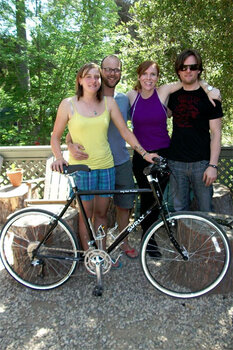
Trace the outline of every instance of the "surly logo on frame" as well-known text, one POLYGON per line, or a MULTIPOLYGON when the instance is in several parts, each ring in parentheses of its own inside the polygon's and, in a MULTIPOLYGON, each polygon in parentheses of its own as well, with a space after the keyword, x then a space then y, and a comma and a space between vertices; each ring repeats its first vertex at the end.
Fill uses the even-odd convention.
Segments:
POLYGON ((128 232, 130 232, 138 225, 144 220, 145 216, 143 215, 141 215, 138 220, 135 221, 132 225, 128 227, 128 232))

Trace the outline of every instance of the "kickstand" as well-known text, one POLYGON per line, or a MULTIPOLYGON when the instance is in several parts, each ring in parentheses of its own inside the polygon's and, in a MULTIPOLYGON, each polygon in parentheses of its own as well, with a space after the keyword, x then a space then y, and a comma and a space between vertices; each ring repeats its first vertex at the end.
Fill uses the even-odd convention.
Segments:
POLYGON ((97 284, 94 289, 93 291, 93 295, 96 296, 102 296, 103 291, 102 276, 102 265, 100 261, 98 262, 96 262, 96 272, 97 280, 97 284))

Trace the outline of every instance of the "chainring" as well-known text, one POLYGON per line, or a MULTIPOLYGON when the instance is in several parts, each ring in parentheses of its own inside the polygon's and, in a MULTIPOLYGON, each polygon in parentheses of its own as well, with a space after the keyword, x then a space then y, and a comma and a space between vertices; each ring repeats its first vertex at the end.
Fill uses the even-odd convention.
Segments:
POLYGON ((102 274, 105 274, 109 272, 111 268, 112 264, 112 261, 108 253, 103 250, 97 249, 89 249, 85 254, 84 262, 85 266, 90 273, 94 275, 96 275, 96 266, 99 262, 101 264, 102 268, 102 274))

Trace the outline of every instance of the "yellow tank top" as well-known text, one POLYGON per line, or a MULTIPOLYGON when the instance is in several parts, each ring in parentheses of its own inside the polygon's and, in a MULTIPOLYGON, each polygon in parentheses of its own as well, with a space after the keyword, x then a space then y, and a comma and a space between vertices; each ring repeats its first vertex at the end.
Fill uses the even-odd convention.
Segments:
POLYGON ((101 115, 92 117, 86 117, 79 114, 72 103, 74 109, 74 113, 68 123, 68 128, 73 141, 73 143, 78 143, 84 146, 86 152, 89 156, 89 158, 85 160, 77 160, 73 158, 71 154, 69 154, 69 164, 85 164, 89 166, 89 168, 93 170, 98 169, 103 169, 110 168, 114 166, 113 159, 109 143, 108 142, 107 134, 110 120, 110 115, 107 109, 107 100, 104 96, 105 106, 105 111, 101 115))

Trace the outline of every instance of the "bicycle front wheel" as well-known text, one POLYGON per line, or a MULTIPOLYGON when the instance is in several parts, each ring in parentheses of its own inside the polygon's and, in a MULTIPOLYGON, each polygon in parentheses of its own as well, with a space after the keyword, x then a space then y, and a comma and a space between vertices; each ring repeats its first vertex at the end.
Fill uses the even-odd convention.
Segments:
POLYGON ((141 253, 140 257, 143 271, 151 284, 160 291, 170 296, 180 298, 191 298, 200 296, 210 291, 220 283, 226 274, 230 261, 230 254, 229 243, 225 233, 214 221, 202 215, 188 212, 179 212, 172 215, 166 219, 169 228, 172 235, 181 248, 187 259, 186 261, 177 250, 169 237, 167 230, 162 220, 154 224, 147 232, 142 242, 141 253))
POLYGON ((74 271, 77 263, 74 259, 79 257, 77 240, 67 224, 61 219, 56 219, 56 215, 45 210, 41 209, 24 209, 11 216, 2 229, 0 240, 0 251, 3 264, 10 275, 23 285, 29 288, 43 290, 55 288, 63 284, 70 276, 74 271), (42 244, 38 250, 36 249, 49 230, 52 231, 50 237, 42 244))

